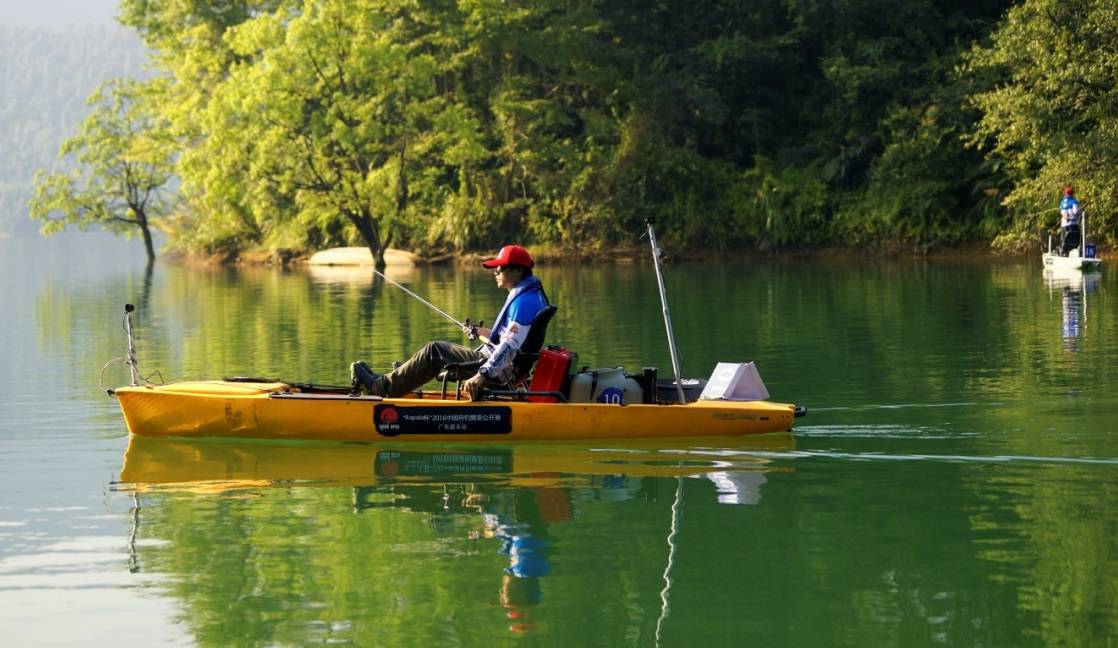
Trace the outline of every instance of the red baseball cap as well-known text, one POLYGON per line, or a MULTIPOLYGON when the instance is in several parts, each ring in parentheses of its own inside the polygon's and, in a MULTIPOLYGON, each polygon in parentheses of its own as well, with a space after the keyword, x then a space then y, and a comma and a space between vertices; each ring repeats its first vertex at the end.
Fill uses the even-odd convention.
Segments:
POLYGON ((526 249, 518 245, 508 245, 501 248, 496 257, 482 262, 482 266, 489 268, 494 268, 509 265, 516 265, 530 268, 535 265, 532 258, 526 249))

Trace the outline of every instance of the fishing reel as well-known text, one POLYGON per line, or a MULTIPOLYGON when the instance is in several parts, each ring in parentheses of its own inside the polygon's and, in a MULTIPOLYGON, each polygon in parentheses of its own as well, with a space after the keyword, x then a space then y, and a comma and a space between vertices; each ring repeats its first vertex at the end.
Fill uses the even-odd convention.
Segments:
POLYGON ((482 321, 472 324, 469 318, 466 318, 463 323, 463 327, 466 332, 467 339, 474 341, 481 339, 477 329, 484 327, 484 322, 482 321))

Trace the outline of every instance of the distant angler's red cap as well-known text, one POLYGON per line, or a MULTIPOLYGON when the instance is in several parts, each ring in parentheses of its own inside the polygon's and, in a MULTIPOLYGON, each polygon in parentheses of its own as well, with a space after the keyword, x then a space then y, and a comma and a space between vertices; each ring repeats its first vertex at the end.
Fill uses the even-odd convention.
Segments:
POLYGON ((518 245, 508 245, 501 248, 496 257, 482 262, 482 265, 487 268, 494 268, 509 265, 516 265, 530 268, 534 266, 534 261, 526 249, 518 245))
POLYGON ((1074 188, 1069 185, 1064 187, 1064 194, 1065 196, 1069 196, 1074 194, 1074 188))

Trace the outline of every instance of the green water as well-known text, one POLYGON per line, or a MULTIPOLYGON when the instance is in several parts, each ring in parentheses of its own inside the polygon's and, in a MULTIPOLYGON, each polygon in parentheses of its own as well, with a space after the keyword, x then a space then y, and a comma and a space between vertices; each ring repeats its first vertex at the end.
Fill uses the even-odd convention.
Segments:
MULTIPOLYGON (((1112 646, 1118 638, 1118 444, 1118 313, 1113 266, 1095 278, 1045 278, 1038 259, 1025 262, 730 263, 668 266, 666 279, 684 372, 704 378, 718 361, 755 360, 774 399, 809 407, 793 434, 753 440, 540 446, 441 447, 179 441, 130 443, 117 404, 97 389, 103 363, 123 353, 122 304, 136 302, 140 369, 169 380, 251 374, 340 385, 350 361, 361 358, 382 369, 431 338, 455 339, 456 330, 400 291, 360 274, 186 268, 160 264, 146 273, 140 246, 89 235, 42 241, 0 240, 0 603, 0 625, 10 645, 302 645, 327 642, 362 645, 1112 646)), ((670 368, 654 274, 648 266, 541 266, 538 271, 559 310, 548 338, 578 351, 581 365, 670 368)), ((427 268, 395 277, 457 317, 491 320, 504 296, 482 270, 427 268)), ((119 364, 105 370, 106 387, 127 381, 119 364)))

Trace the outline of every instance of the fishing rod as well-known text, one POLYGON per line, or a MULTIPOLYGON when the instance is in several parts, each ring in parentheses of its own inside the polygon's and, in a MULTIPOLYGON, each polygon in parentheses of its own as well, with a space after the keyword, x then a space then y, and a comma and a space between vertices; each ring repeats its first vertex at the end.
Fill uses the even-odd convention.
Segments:
POLYGON ((1044 209, 1043 210, 1023 215, 1017 218, 1029 218, 1047 213, 1053 211, 1058 211, 1060 207, 1054 207, 1050 208, 1044 209))
MULTIPOLYGON (((456 319, 441 309, 417 294, 401 284, 397 282, 375 268, 372 268, 372 272, 383 279, 387 282, 403 291, 456 325, 461 329, 469 329, 474 332, 479 325, 471 325, 468 318, 463 322, 456 319)), ((490 343, 490 340, 485 336, 476 334, 476 337, 486 343, 490 343)))
POLYGON ((674 338, 664 282, 661 267, 661 251, 657 244, 652 218, 646 218, 647 234, 650 240, 663 310, 663 316, 666 330, 678 397, 681 404, 686 402, 684 391, 682 386, 680 364, 674 338))

